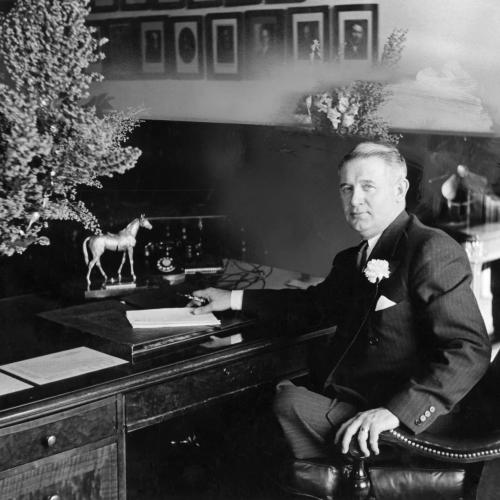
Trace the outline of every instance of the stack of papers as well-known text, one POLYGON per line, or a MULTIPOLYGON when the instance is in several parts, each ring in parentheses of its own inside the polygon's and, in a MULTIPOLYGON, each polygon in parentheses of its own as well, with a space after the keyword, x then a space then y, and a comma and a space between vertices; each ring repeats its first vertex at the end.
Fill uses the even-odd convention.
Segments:
POLYGON ((212 313, 193 315, 190 308, 161 308, 159 309, 150 309, 127 311, 126 315, 129 322, 133 328, 152 328, 175 327, 210 326, 219 326, 222 322, 212 313))
POLYGON ((85 347, 80 347, 51 354, 28 359, 22 361, 1 365, 0 369, 13 375, 38 385, 41 385, 97 371, 127 363, 125 360, 85 347))

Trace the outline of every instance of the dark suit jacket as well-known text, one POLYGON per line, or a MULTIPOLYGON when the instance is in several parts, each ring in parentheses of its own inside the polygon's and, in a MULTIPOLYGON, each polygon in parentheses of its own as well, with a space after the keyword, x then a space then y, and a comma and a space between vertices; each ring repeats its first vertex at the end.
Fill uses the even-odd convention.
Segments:
POLYGON ((390 265, 390 276, 377 286, 370 283, 356 265, 358 249, 354 247, 341 252, 335 257, 331 271, 323 282, 306 290, 278 290, 244 291, 242 310, 259 315, 279 314, 293 321, 305 318, 323 323, 337 324, 332 360, 332 372, 325 382, 325 393, 351 400, 358 399, 361 407, 386 407, 395 414, 404 425, 416 433, 428 429, 439 416, 446 414, 467 394, 483 375, 488 367, 491 348, 481 315, 470 287, 471 275, 468 260, 461 246, 442 231, 422 225, 417 218, 402 212, 380 237, 368 259, 386 259, 390 265), (381 294, 397 304, 386 309, 375 311, 375 304, 381 294), (346 347, 355 339, 345 355, 346 347))

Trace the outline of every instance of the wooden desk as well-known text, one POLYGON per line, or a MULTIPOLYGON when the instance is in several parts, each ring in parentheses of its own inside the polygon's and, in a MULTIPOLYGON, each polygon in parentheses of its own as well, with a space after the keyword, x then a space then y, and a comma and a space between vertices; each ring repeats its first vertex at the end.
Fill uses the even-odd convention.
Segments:
MULTIPOLYGON (((133 431, 189 413, 265 384, 272 384, 284 377, 296 377, 308 372, 308 357, 311 349, 320 349, 326 337, 332 333, 333 328, 308 333, 295 338, 248 338, 238 345, 211 351, 195 346, 166 353, 162 356, 27 390, 0 398, 0 484, 1 498, 65 499, 88 498, 105 500, 126 498, 126 434, 133 431)), ((25 358, 31 355, 26 343, 25 358)))

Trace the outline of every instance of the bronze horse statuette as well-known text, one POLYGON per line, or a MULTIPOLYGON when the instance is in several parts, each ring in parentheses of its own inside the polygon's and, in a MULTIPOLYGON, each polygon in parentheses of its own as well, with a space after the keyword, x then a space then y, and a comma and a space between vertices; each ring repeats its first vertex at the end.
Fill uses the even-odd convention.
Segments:
POLYGON ((101 265, 100 259, 105 250, 118 251, 123 252, 122 260, 118 270, 118 282, 121 282, 121 272, 128 252, 131 275, 134 282, 136 281, 136 277, 133 267, 133 250, 136 244, 136 236, 139 228, 152 229, 152 225, 143 214, 140 217, 133 220, 123 229, 116 234, 110 233, 99 235, 90 236, 85 239, 83 243, 83 251, 85 262, 88 266, 88 270, 86 278, 89 289, 90 287, 90 276, 92 269, 96 264, 106 282, 108 278, 101 265), (89 261, 87 249, 87 243, 93 258, 89 261))

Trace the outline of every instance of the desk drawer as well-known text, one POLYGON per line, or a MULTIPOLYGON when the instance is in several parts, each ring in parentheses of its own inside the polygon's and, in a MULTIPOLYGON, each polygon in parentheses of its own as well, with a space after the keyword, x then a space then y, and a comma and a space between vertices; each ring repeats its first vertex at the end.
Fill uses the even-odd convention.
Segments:
POLYGON ((6 428, 0 430, 0 471, 18 465, 49 456, 112 436, 116 433, 117 423, 116 403, 114 399, 91 404, 64 412, 6 428))
POLYGON ((301 345, 297 345, 282 351, 276 352, 267 352, 259 355, 196 371, 186 375, 131 392, 125 396, 126 402, 126 419, 128 430, 133 430, 155 422, 163 420, 180 413, 185 409, 203 405, 220 397, 268 382, 274 381, 282 377, 307 369, 307 348, 301 345))
POLYGON ((118 476, 117 445, 113 443, 94 449, 84 449, 77 453, 70 451, 38 461, 36 464, 24 465, 11 470, 7 473, 0 474, 0 497, 5 500, 9 499, 22 500, 47 500, 51 499, 66 500, 116 500, 118 496, 118 476))

